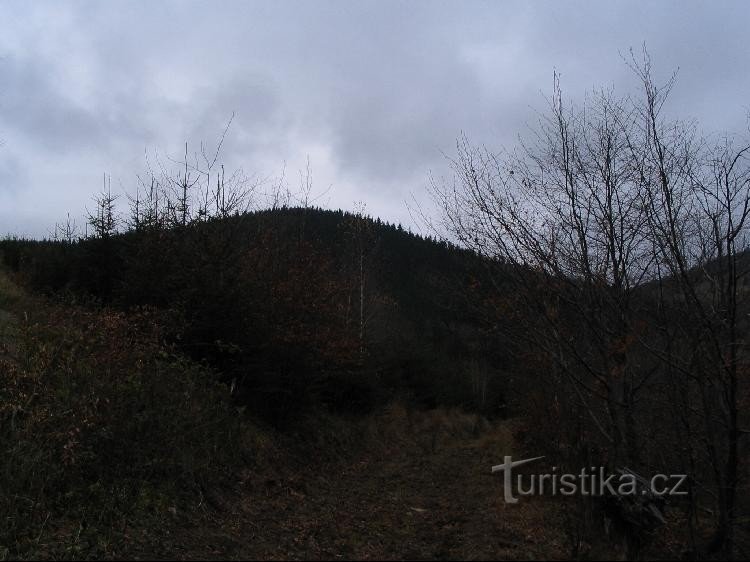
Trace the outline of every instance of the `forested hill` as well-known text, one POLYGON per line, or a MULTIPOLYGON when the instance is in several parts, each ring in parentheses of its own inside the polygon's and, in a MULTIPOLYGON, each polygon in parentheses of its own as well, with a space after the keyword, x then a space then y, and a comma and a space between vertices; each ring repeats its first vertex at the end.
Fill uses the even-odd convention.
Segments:
POLYGON ((482 314, 490 294, 486 268, 477 256, 447 243, 417 236, 395 225, 351 213, 307 208, 281 208, 192 222, 185 225, 140 224, 126 232, 77 240, 38 241, 6 239, 1 246, 5 265, 33 290, 126 310, 147 306, 158 311, 168 340, 195 359, 206 361, 253 411, 280 424, 316 403, 358 413, 399 394, 424 405, 456 405, 495 414, 504 401, 500 388, 507 356, 482 314))

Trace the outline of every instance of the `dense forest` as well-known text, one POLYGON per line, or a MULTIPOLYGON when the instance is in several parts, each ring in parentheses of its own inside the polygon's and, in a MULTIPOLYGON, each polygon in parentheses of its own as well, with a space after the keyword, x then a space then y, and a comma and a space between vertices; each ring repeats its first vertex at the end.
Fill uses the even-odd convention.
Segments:
POLYGON ((475 255, 443 242, 421 238, 395 226, 356 214, 308 208, 287 208, 241 214, 152 231, 144 229, 77 241, 6 240, 1 244, 6 269, 19 274, 24 284, 43 294, 72 298, 125 311, 143 307, 155 309, 164 320, 164 338, 194 360, 209 364, 253 412, 275 423, 284 423, 318 403, 337 411, 367 412, 399 395, 424 406, 458 406, 487 415, 497 416, 505 406, 501 382, 508 367, 508 350, 502 348, 485 319, 475 313, 489 296, 487 270, 475 255))

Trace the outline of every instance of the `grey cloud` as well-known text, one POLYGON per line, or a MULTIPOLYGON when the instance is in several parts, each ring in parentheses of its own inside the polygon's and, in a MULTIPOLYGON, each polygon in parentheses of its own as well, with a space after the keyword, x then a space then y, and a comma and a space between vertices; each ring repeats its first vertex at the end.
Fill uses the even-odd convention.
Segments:
POLYGON ((3 158, 0 158, 0 194, 15 195, 19 192, 19 185, 23 184, 27 179, 27 174, 21 162, 13 154, 7 154, 7 149, 0 144, 0 150, 4 150, 6 153, 3 158))
POLYGON ((279 143, 279 131, 286 131, 292 126, 290 117, 284 112, 279 95, 279 88, 269 76, 258 73, 238 76, 226 81, 202 89, 195 95, 199 101, 194 115, 189 115, 190 121, 187 136, 195 144, 205 143, 211 151, 219 141, 225 128, 231 119, 230 134, 222 153, 224 158, 235 160, 251 157, 256 152, 279 143))
POLYGON ((0 75, 5 86, 0 97, 0 126, 5 130, 4 134, 19 133, 36 141, 40 147, 57 150, 74 149, 82 145, 98 144, 103 140, 104 125, 92 114, 67 99, 64 94, 55 84, 55 78, 50 68, 33 60, 24 60, 11 54, 0 60, 0 75))
POLYGON ((143 105, 137 97, 123 95, 115 91, 97 99, 95 104, 88 104, 69 96, 65 84, 54 65, 47 61, 7 53, 0 61, 0 76, 4 86, 0 91, 0 130, 10 144, 20 137, 29 141, 39 151, 49 151, 59 154, 96 147, 101 150, 120 142, 136 139, 147 139, 149 134, 137 120, 143 113, 143 105))
MULTIPOLYGON (((299 161, 310 146, 328 155, 326 163, 312 163, 326 168, 322 182, 334 184, 331 205, 349 207, 353 199, 380 201, 376 212, 403 218, 403 200, 426 184, 428 171, 445 172, 442 151, 450 153, 460 132, 491 147, 510 146, 545 103, 541 93, 550 91, 553 69, 561 73, 565 92, 577 100, 596 85, 614 85, 619 93, 631 91, 635 82, 618 54, 647 43, 659 77, 681 67, 672 107, 682 116, 698 118, 707 129, 743 130, 750 92, 750 57, 744 28, 750 16, 750 5, 743 2, 708 3, 690 2, 351 2, 343 0, 311 2, 93 2, 1 4, 0 15, 7 23, 0 44, 0 136, 8 144, 0 149, 0 183, 17 186, 17 197, 27 210, 48 191, 43 182, 59 176, 54 197, 75 210, 84 206, 105 170, 127 186, 143 167, 144 150, 178 155, 183 143, 216 142, 232 111, 237 113, 223 152, 228 164, 267 176, 278 171, 283 161, 299 161)), ((41 220, 52 224, 61 217, 45 216, 41 220)))

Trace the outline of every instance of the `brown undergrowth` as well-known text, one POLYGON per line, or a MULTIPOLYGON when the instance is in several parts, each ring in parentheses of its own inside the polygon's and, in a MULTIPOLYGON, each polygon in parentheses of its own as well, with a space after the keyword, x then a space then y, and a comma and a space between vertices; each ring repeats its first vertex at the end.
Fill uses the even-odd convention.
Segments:
POLYGON ((504 504, 501 479, 489 470, 508 453, 522 457, 528 452, 516 438, 529 423, 519 420, 493 421, 457 410, 418 410, 399 400, 365 416, 342 416, 314 410, 283 432, 263 425, 232 403, 229 392, 208 369, 182 357, 163 342, 156 313, 146 309, 127 314, 54 303, 25 295, 6 277, 0 277, 0 449, 0 558, 324 559, 562 559, 570 555, 562 527, 566 504, 549 498, 525 498, 517 505, 504 504))

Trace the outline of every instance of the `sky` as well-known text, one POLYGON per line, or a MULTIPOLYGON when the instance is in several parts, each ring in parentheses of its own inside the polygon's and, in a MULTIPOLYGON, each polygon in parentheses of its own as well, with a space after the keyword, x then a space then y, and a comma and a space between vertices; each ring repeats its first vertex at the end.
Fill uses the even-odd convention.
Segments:
POLYGON ((619 94, 632 92, 637 85, 621 56, 647 45, 657 80, 679 71, 671 102, 682 118, 696 119, 706 131, 746 132, 750 100, 750 45, 747 41, 750 2, 453 1, 280 1, 107 1, 92 2, 0 1, 0 232, 43 237, 68 213, 79 222, 107 174, 115 193, 134 191, 138 176, 181 157, 187 141, 191 154, 203 145, 213 149, 234 114, 220 154, 227 170, 239 169, 264 192, 283 176, 293 189, 309 159, 314 192, 321 206, 349 209, 366 205, 367 214, 413 226, 408 203, 425 201, 429 177, 450 177, 446 161, 461 134, 494 150, 511 148, 535 121, 558 71, 565 96, 579 101, 596 87, 614 87, 619 94))

